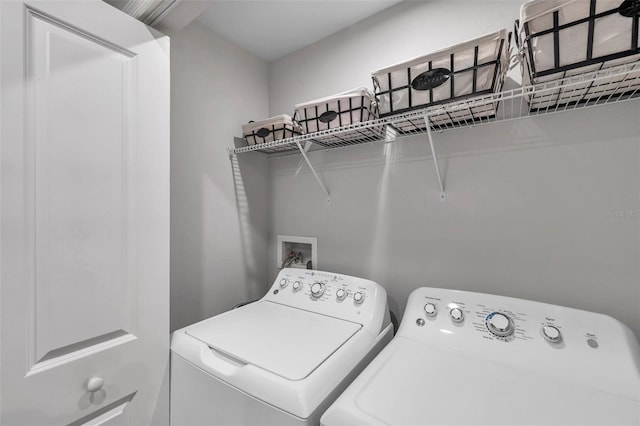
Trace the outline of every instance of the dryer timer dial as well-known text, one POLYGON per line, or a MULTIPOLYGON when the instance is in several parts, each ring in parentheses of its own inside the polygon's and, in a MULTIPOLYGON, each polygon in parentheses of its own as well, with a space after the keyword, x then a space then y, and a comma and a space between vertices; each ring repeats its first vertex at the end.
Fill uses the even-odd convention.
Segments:
POLYGON ((490 332, 497 336, 502 337, 507 337, 512 335, 515 331, 515 327, 513 322, 510 317, 505 314, 498 312, 493 312, 486 316, 486 323, 488 328, 490 332))

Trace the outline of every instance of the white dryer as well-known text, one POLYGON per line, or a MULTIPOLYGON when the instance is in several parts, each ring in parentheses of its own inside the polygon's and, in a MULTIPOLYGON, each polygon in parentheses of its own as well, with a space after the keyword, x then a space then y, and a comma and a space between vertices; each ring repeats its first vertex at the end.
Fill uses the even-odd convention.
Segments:
POLYGON ((419 288, 411 294, 397 335, 325 413, 320 421, 323 426, 396 425, 640 425, 640 351, 637 339, 629 328, 611 317, 564 307, 492 295, 432 288, 419 288))
POLYGON ((333 273, 295 269, 283 269, 266 295, 260 300, 176 331, 171 342, 171 424, 175 426, 196 425, 317 425, 321 414, 375 355, 391 340, 393 333, 384 288, 372 281, 333 273))

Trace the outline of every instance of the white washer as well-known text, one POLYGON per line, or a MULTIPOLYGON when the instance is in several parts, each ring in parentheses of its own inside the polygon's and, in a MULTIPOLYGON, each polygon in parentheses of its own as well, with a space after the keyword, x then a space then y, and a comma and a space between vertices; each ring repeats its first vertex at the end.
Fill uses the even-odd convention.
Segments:
POLYGON ((192 425, 318 425, 320 416, 350 382, 392 338, 393 328, 390 322, 386 291, 373 281, 333 273, 296 269, 283 269, 266 295, 260 300, 176 331, 172 338, 170 423, 175 426, 192 425))
POLYGON ((397 335, 323 415, 321 421, 323 426, 362 425, 517 425, 640 425, 640 351, 636 337, 626 326, 611 317, 564 307, 492 295, 432 288, 419 288, 411 294, 397 335))

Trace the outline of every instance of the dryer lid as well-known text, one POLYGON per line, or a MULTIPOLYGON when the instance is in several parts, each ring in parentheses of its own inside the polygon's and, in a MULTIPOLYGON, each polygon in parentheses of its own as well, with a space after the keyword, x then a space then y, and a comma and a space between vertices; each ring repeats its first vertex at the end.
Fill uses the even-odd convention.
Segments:
POLYGON ((196 324, 185 331, 188 335, 205 343, 211 348, 244 363, 253 365, 290 380, 302 380, 310 374, 363 327, 359 324, 267 301, 259 301, 222 314, 196 324))
POLYGON ((484 359, 476 354, 454 351, 404 337, 396 337, 386 348, 383 355, 375 359, 342 396, 323 416, 323 424, 329 426, 349 424, 388 425, 414 425, 427 423, 434 425, 603 425, 607 424, 624 425, 637 424, 640 414, 640 395, 634 399, 597 389, 598 383, 586 385, 563 379, 551 373, 503 364, 498 350, 494 359, 484 359))

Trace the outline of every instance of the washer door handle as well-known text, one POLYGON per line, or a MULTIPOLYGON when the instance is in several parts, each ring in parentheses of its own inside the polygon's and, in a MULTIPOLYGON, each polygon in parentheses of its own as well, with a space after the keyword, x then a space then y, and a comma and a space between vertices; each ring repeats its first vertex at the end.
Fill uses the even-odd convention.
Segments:
POLYGON ((212 372, 217 372, 227 376, 231 376, 235 374, 248 364, 247 363, 216 350, 205 345, 204 344, 200 351, 200 357, 202 364, 212 372))

